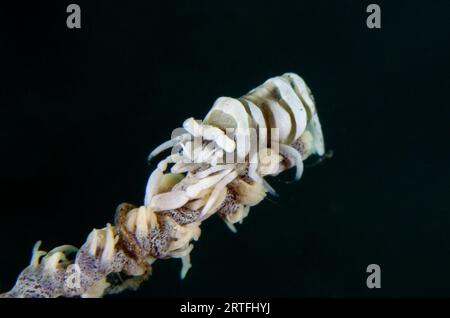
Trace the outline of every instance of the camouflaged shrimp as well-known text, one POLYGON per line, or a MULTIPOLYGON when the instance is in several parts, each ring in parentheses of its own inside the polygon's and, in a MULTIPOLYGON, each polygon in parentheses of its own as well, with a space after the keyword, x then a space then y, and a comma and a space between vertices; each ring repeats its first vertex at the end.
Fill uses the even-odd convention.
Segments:
POLYGON ((13 289, 0 297, 99 297, 129 288, 135 288, 151 274, 151 265, 156 259, 181 258, 182 262, 181 278, 185 276, 191 266, 189 256, 193 246, 191 242, 199 239, 201 222, 214 214, 218 214, 234 232, 234 223, 239 223, 248 215, 250 207, 256 205, 269 193, 276 193, 263 177, 276 175, 291 167, 296 167, 296 180, 302 176, 303 161, 312 155, 324 156, 324 145, 321 127, 311 92, 301 77, 291 72, 270 80, 238 99, 224 97, 218 98, 202 123, 191 118, 184 121, 181 131, 170 140, 157 147, 150 155, 150 159, 168 149, 172 149, 171 154, 160 162, 150 176, 147 184, 144 204, 139 207, 124 203, 117 208, 114 225, 108 224, 104 229, 94 229, 80 249, 67 245, 58 247, 47 253, 39 250, 40 242, 35 245, 30 264, 19 276, 13 289), (165 172, 171 164, 170 172, 165 172))

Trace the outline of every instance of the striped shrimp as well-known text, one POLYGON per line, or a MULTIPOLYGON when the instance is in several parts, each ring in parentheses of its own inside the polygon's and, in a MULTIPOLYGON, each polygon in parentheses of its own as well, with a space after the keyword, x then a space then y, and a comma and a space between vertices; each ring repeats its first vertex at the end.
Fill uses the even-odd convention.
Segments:
POLYGON ((48 252, 39 250, 40 242, 35 245, 30 263, 20 274, 14 287, 0 297, 101 297, 106 294, 117 293, 128 288, 136 288, 151 275, 152 264, 158 259, 180 258, 182 262, 181 275, 183 279, 191 267, 190 254, 193 248, 192 242, 200 239, 200 223, 216 213, 232 231, 236 231, 235 224, 243 221, 251 208, 263 200, 267 194, 276 195, 275 190, 263 177, 275 176, 288 169, 295 168, 295 179, 299 180, 303 172, 303 161, 314 155, 321 158, 325 156, 324 140, 314 100, 310 90, 301 77, 293 73, 287 73, 270 79, 240 98, 219 97, 202 122, 189 117, 171 138, 154 149, 149 156, 149 161, 171 149, 170 154, 159 162, 149 177, 146 188, 144 202, 141 206, 124 203, 117 208, 114 222, 101 229, 94 229, 80 249, 65 244, 48 252))

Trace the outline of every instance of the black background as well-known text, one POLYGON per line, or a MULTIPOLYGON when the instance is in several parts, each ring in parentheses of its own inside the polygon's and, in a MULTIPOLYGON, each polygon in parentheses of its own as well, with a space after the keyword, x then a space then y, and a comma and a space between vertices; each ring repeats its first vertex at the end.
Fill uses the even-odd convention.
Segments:
POLYGON ((191 255, 193 266, 185 280, 179 280, 180 260, 157 261, 153 276, 136 292, 125 292, 122 296, 270 296, 297 297, 450 297, 449 132, 450 6, 447 1, 376 1, 382 9, 382 29, 372 30, 366 27, 368 1, 169 1, 104 1, 77 1, 82 11, 82 29, 66 28, 66 8, 70 1, 34 1, 0 5, 0 61, 1 223, 0 291, 10 289, 20 271, 28 264, 33 243, 40 238, 45 249, 68 243, 80 246, 93 227, 99 228, 112 221, 115 208, 121 202, 142 203, 146 180, 153 167, 145 165, 149 150, 170 137, 171 131, 189 117, 202 118, 218 96, 240 96, 269 78, 290 71, 302 76, 314 92, 328 148, 334 150, 334 158, 306 171, 299 183, 286 184, 292 175, 288 174, 271 181, 281 198, 266 200, 254 208, 234 236, 216 216, 202 224, 202 235, 191 255), (366 265, 374 263, 382 266, 382 289, 370 290, 366 287, 366 265))

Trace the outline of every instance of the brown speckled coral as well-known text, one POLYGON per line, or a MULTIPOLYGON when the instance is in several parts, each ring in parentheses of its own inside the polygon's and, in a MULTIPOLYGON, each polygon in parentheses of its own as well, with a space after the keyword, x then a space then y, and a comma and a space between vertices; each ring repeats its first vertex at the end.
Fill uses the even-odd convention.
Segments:
POLYGON ((297 74, 287 73, 281 76, 272 78, 239 99, 220 97, 202 122, 190 118, 185 121, 181 130, 172 139, 156 148, 151 154, 150 159, 164 151, 172 148, 172 154, 160 162, 149 178, 144 203, 141 207, 124 203, 117 208, 114 225, 108 224, 104 229, 94 229, 79 250, 67 245, 56 248, 48 253, 39 250, 40 242, 35 245, 30 265, 21 272, 14 287, 0 297, 100 297, 106 294, 119 292, 126 288, 135 288, 151 274, 151 265, 156 259, 181 258, 183 265, 180 277, 185 276, 191 266, 190 253, 193 247, 191 242, 199 239, 201 222, 217 213, 232 230, 236 230, 234 224, 239 223, 248 215, 250 208, 263 200, 267 192, 276 194, 264 178, 268 175, 276 175, 291 167, 296 167, 296 178, 300 179, 303 169, 303 161, 311 155, 324 156, 324 145, 321 127, 310 90, 297 74), (170 163, 170 172, 166 172, 170 163), (69 257, 76 251, 75 257, 69 257))

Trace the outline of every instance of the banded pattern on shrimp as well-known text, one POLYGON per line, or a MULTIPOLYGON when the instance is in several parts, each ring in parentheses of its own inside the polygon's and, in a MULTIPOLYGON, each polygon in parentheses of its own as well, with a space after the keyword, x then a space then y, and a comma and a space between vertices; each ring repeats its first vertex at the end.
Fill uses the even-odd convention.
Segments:
MULTIPOLYGON (((160 211, 182 209, 195 202, 196 210, 202 208, 198 216, 199 221, 216 212, 227 196, 228 186, 237 179, 246 178, 248 187, 261 187, 275 195, 274 189, 262 178, 268 175, 276 175, 291 167, 296 167, 296 179, 300 178, 303 171, 303 160, 314 154, 324 156, 324 143, 320 124, 311 91, 302 79, 297 74, 287 73, 279 77, 271 78, 239 99, 224 97, 218 98, 202 122, 189 117, 183 124, 184 133, 156 148, 148 157, 152 158, 167 149, 178 146, 179 152, 174 152, 160 163, 149 179, 146 194, 145 203, 160 211), (174 163, 170 173, 183 173, 183 180, 170 191, 160 194, 155 194, 155 185, 164 174, 169 163, 174 163)), ((264 194, 248 202, 256 205, 264 196, 264 194)))

